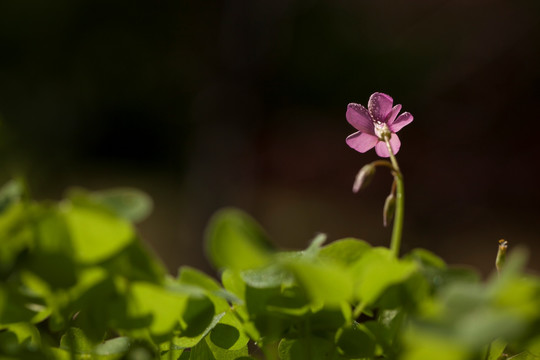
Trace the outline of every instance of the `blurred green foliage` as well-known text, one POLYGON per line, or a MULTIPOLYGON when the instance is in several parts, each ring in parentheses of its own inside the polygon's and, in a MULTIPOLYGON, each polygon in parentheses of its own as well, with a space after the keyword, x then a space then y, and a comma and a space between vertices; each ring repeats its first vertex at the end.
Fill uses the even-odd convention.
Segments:
POLYGON ((504 269, 483 283, 473 270, 448 267, 437 255, 418 249, 397 260, 387 248, 374 247, 361 240, 346 238, 324 245, 326 237, 319 234, 303 251, 280 251, 272 246, 264 232, 254 219, 237 209, 223 209, 211 219, 206 235, 208 255, 221 274, 221 283, 194 268, 182 267, 175 279, 167 274, 161 264, 141 243, 132 224, 148 215, 152 204, 146 195, 129 188, 94 193, 73 189, 60 203, 36 202, 28 197, 24 183, 12 180, 0 192, 0 356, 11 359, 149 359, 234 360, 264 358, 270 360, 408 359, 495 360, 503 357, 512 359, 540 359, 540 278, 524 273, 527 253, 518 249, 511 252, 504 269))

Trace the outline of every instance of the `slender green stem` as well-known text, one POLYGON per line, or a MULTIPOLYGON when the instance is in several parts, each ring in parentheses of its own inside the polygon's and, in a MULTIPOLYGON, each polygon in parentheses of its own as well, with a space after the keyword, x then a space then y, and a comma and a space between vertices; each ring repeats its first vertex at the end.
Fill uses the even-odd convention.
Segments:
POLYGON ((396 204, 395 215, 392 234, 391 243, 391 250, 395 257, 399 257, 402 234, 404 214, 404 186, 403 179, 400 173, 396 173, 397 190, 396 193, 396 204))
POLYGON ((390 154, 390 159, 392 164, 395 171, 400 173, 400 169, 396 159, 388 137, 387 137, 384 139, 390 154))
POLYGON ((393 166, 393 173, 396 184, 396 204, 390 249, 395 257, 399 257, 401 243, 404 214, 404 188, 403 177, 388 138, 384 139, 390 154, 390 159, 393 166))
POLYGON ((169 351, 168 356, 169 360, 174 360, 174 352, 173 348, 175 347, 172 336, 169 342, 169 351))
POLYGON ((353 313, 353 319, 357 319, 362 313, 364 310, 366 306, 366 304, 365 302, 361 302, 354 308, 353 313))

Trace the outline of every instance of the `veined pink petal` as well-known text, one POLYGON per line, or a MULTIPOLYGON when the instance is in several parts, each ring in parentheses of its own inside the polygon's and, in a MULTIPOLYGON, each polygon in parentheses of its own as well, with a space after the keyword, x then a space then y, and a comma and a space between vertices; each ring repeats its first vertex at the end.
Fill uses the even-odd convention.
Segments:
MULTIPOLYGON (((390 157, 390 154, 387 147, 386 143, 384 141, 380 141, 376 144, 375 149, 376 153, 381 157, 390 157)), ((399 151, 401 143, 399 137, 394 133, 392 133, 390 140, 390 144, 392 148, 394 155, 399 151)))
POLYGON ((350 135, 346 138, 346 143, 352 148, 362 153, 366 152, 371 149, 376 145, 379 140, 376 136, 361 132, 357 132, 350 135))
POLYGON ((391 125, 393 123, 402 107, 401 104, 398 104, 394 106, 389 113, 386 118, 385 121, 388 125, 391 125))
POLYGON ((347 108, 346 117, 347 121, 354 127, 358 130, 365 133, 374 135, 374 126, 373 121, 367 109, 363 106, 359 104, 354 103, 350 103, 347 108))
POLYGON ((388 95, 381 93, 375 93, 371 95, 371 96, 368 102, 368 108, 369 112, 374 120, 382 122, 385 122, 387 116, 392 109, 393 99, 388 95))
POLYGON ((405 126, 409 124, 409 123, 413 121, 413 117, 410 113, 406 112, 398 116, 396 120, 391 124, 387 124, 389 125, 389 129, 393 132, 397 132, 405 126))

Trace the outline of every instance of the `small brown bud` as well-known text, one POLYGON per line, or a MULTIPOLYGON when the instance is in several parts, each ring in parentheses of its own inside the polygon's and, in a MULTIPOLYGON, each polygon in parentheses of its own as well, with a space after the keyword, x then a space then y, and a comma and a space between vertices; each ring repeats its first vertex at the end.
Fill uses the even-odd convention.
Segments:
POLYGON ((498 273, 500 273, 504 265, 506 257, 506 254, 508 246, 508 242, 504 239, 500 239, 499 241, 499 245, 495 263, 498 273))

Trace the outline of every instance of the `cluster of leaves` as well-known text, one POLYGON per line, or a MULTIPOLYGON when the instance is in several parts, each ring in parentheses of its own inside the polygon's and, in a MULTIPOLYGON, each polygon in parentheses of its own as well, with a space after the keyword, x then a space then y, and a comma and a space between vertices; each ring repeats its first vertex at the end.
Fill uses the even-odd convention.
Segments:
POLYGON ((161 263, 142 245, 132 225, 146 216, 152 207, 148 197, 137 191, 124 189, 93 193, 73 189, 61 203, 42 203, 29 200, 21 182, 11 182, 0 191, 0 356, 9 359, 125 359, 236 360, 260 359, 275 360, 401 359, 496 360, 510 354, 512 359, 540 359, 540 279, 523 273, 525 254, 519 251, 512 252, 502 273, 483 283, 474 271, 449 267, 438 257, 424 250, 416 250, 398 260, 385 248, 373 247, 364 241, 350 238, 338 240, 325 245, 325 237, 319 234, 304 251, 279 251, 274 248, 261 228, 252 218, 238 210, 228 208, 216 214, 209 224, 206 236, 208 256, 221 275, 221 283, 194 269, 183 266, 176 277, 168 276, 161 263))

